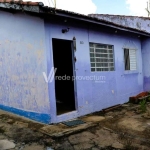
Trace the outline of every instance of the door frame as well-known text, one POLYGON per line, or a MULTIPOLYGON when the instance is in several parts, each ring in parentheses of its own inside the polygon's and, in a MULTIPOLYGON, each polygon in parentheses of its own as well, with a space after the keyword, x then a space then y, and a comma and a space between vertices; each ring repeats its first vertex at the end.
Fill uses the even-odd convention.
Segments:
MULTIPOLYGON (((67 114, 68 115, 70 113, 70 114, 78 111, 78 107, 77 94, 77 87, 76 80, 72 81, 74 82, 74 98, 75 110, 74 110, 70 112, 62 114, 58 115, 57 114, 57 110, 56 99, 55 84, 55 79, 54 82, 54 86, 53 84, 54 88, 54 96, 55 94, 54 98, 55 96, 54 102, 55 100, 55 113, 56 119, 57 121, 57 117, 65 116, 67 114)), ((75 56, 75 50, 73 48, 73 41, 68 39, 53 38, 52 37, 51 42, 52 46, 51 44, 52 49, 51 50, 52 56, 51 56, 53 64, 52 64, 54 68, 54 64, 53 51, 53 39, 58 40, 70 41, 71 45, 71 48, 70 46, 72 53, 72 67, 73 71, 72 69, 73 73, 73 76, 76 77, 75 62, 74 60, 75 56)))
MULTIPOLYGON (((73 73, 73 76, 76 77, 76 67, 75 63, 77 62, 74 61, 75 55, 75 51, 73 47, 73 41, 71 41, 71 45, 72 57, 73 73)), ((77 83, 75 78, 74 83, 74 92, 75 106, 75 111, 78 111, 78 107, 77 94, 77 83)))

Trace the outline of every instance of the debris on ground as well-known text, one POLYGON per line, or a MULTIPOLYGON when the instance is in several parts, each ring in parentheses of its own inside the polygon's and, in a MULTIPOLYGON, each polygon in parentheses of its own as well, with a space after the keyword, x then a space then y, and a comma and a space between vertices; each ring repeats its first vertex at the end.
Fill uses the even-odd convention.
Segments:
POLYGON ((0 111, 0 150, 6 150, 4 149, 13 150, 119 150, 123 149, 140 150, 149 150, 150 148, 150 102, 148 101, 143 105, 146 109, 144 113, 141 109, 142 105, 141 103, 135 104, 131 103, 127 103, 110 109, 106 111, 101 111, 82 117, 76 119, 81 120, 85 123, 75 126, 67 126, 61 123, 53 125, 47 125, 36 122, 8 113, 4 111, 0 111))

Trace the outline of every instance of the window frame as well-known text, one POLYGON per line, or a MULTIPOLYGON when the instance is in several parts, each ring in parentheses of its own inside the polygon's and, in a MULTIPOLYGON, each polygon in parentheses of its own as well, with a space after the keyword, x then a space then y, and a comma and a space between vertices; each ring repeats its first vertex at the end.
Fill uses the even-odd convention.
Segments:
MULTIPOLYGON (((97 43, 93 42, 89 42, 89 51, 90 63, 90 71, 91 73, 98 72, 102 72, 100 73, 105 72, 114 72, 115 70, 115 56, 114 49, 114 45, 109 44, 97 43), (112 46, 112 49, 109 50, 112 50, 112 56, 113 54, 112 58, 113 62, 112 60, 113 66, 113 70, 103 71, 98 71, 96 70, 96 66, 94 67, 91 66, 92 62, 91 61, 91 53, 90 48, 91 48, 93 47, 90 47, 90 44, 94 44, 97 45, 95 44, 100 45, 104 45, 108 47, 108 46, 112 46), (92 68, 95 68, 95 71, 92 71, 92 68)), ((95 65, 97 63, 99 63, 95 61, 95 65)), ((104 54, 109 54, 110 53, 106 53, 104 54)), ((92 58, 96 58, 98 57, 94 57, 92 58)), ((110 67, 106 67, 104 68, 108 68, 110 67)), ((103 58, 101 59, 106 59, 104 58, 103 58)), ((94 51, 95 54, 95 50, 94 51)), ((103 54, 105 53, 101 53, 103 54)), ((106 63, 105 61, 104 63, 106 63)), ((94 48, 95 49, 95 46, 94 48)), ((94 62, 93 63, 94 65, 94 62)), ((108 63, 109 65, 109 62, 108 63)), ((110 63, 111 65, 111 62, 110 63)))
MULTIPOLYGON (((138 59, 137 54, 137 48, 133 48, 125 47, 123 49, 123 61, 124 65, 123 63, 124 68, 123 66, 124 70, 124 74, 127 74, 138 73, 138 61, 137 57, 138 59), (136 70, 125 70, 125 62, 124 51, 125 49, 129 49, 129 51, 131 50, 135 50, 135 51, 136 55, 135 53, 136 61, 136 70)), ((130 52, 129 53, 129 58, 130 56, 130 52)))

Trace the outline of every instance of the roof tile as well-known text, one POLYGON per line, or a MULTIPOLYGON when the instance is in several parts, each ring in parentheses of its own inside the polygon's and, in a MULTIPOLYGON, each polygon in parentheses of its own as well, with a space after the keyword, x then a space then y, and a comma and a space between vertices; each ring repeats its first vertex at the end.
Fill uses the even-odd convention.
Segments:
POLYGON ((31 6, 40 6, 45 9, 49 11, 48 12, 47 11, 48 15, 50 10, 51 12, 51 10, 55 10, 55 12, 60 12, 72 15, 75 15, 80 18, 81 17, 82 19, 82 17, 92 20, 104 23, 111 25, 114 25, 116 27, 120 27, 122 28, 136 31, 141 32, 141 33, 150 35, 149 33, 144 30, 142 30, 134 28, 128 27, 121 25, 108 21, 104 20, 105 19, 100 19, 96 17, 96 14, 91 15, 93 14, 87 16, 87 15, 80 14, 78 13, 65 10, 57 9, 51 7, 45 6, 44 5, 42 2, 33 2, 29 1, 27 2, 20 0, 0 0, 0 3, 6 3, 17 4, 31 6))
POLYGON ((17 4, 28 5, 35 6, 39 5, 39 2, 35 2, 27 1, 26 2, 21 0, 0 0, 0 3, 13 3, 17 4))

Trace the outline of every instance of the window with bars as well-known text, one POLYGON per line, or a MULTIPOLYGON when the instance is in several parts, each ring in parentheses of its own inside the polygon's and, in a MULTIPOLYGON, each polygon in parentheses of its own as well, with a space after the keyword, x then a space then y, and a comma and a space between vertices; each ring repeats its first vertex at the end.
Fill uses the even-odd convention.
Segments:
POLYGON ((125 64, 124 62, 125 68, 125 70, 137 70, 137 63, 136 54, 136 50, 134 49, 124 49, 124 60, 125 64))
POLYGON ((89 44, 90 46, 90 54, 91 70, 92 72, 99 71, 114 71, 114 54, 113 47, 112 45, 108 45, 100 44, 91 43, 89 44))

